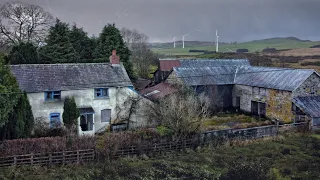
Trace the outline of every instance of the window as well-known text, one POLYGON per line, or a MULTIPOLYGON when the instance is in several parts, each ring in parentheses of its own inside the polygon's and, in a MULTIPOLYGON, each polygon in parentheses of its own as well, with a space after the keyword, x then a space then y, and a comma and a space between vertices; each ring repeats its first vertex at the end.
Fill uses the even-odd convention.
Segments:
POLYGON ((253 101, 251 103, 251 110, 253 115, 256 115, 260 117, 265 117, 266 115, 266 103, 253 101))
POLYGON ((60 113, 51 113, 50 116, 50 128, 55 128, 60 126, 61 125, 60 118, 60 113))
POLYGON ((98 98, 109 97, 108 88, 97 88, 99 89, 95 89, 95 97, 98 98))
POLYGON ((101 111, 101 122, 106 122, 110 123, 111 121, 111 109, 105 109, 101 111))
POLYGON ((48 91, 46 92, 45 93, 45 101, 49 101, 60 100, 61 98, 61 91, 48 91))

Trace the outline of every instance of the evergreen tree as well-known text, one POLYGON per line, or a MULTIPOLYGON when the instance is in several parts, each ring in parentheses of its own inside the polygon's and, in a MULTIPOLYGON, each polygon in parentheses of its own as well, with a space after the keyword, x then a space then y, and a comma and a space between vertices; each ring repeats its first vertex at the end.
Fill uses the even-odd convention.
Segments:
POLYGON ((2 129, 3 133, 0 136, 2 136, 2 139, 10 139, 25 138, 30 137, 33 129, 34 123, 34 119, 31 108, 27 96, 28 95, 24 92, 19 98, 17 105, 15 106, 13 111, 9 114, 8 122, 6 123, 2 129))
POLYGON ((19 45, 13 46, 8 56, 8 60, 10 64, 34 64, 38 63, 38 58, 37 47, 30 43, 20 43, 19 45))
POLYGON ((0 58, 0 128, 4 126, 8 121, 9 115, 14 109, 14 108, 18 102, 18 100, 20 96, 20 92, 18 84, 15 78, 11 73, 9 67, 4 65, 3 58, 0 58))
POLYGON ((120 32, 115 26, 115 24, 108 24, 108 25, 104 27, 97 40, 97 46, 95 50, 95 58, 97 58, 106 62, 109 62, 109 57, 111 54, 113 49, 117 51, 117 55, 120 56, 120 60, 123 64, 130 78, 134 77, 133 73, 132 64, 129 60, 130 54, 130 52, 128 48, 124 42, 120 32))
POLYGON ((77 54, 77 59, 80 59, 81 62, 88 62, 92 61, 93 57, 94 48, 95 48, 94 40, 90 39, 85 31, 81 28, 79 28, 75 25, 73 25, 70 31, 69 36, 70 41, 72 44, 77 54))
POLYGON ((67 23, 63 23, 58 18, 55 25, 50 28, 49 33, 45 41, 46 45, 40 48, 39 53, 41 62, 44 63, 62 63, 73 62, 77 62, 77 57, 75 49, 73 47, 72 43, 70 42, 69 35, 70 31, 69 26, 67 23))
POLYGON ((63 115, 63 120, 64 124, 69 130, 71 129, 73 125, 77 125, 77 120, 80 115, 79 109, 78 109, 74 98, 73 97, 71 98, 67 97, 64 102, 64 108, 63 106, 64 111, 62 117, 63 115))

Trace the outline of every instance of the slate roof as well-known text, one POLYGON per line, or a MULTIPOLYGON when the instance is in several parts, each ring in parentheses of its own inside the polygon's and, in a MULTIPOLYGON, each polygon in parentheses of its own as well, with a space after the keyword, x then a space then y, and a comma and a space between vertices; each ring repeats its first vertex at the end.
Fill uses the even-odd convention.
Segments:
POLYGON ((293 98, 293 103, 298 107, 305 113, 314 118, 316 118, 320 117, 320 96, 309 96, 305 97, 299 97, 293 98))
POLYGON ((103 87, 124 86, 133 86, 123 66, 112 66, 108 63, 84 63, 82 64, 37 64, 11 65, 10 67, 13 74, 16 78, 19 84, 19 88, 29 93, 34 92, 39 92, 55 90, 71 90, 103 87))
MULTIPOLYGON (((219 66, 219 63, 214 63, 215 60, 188 60, 186 61, 181 61, 181 66, 173 68, 174 73, 187 85, 191 86, 202 85, 222 85, 235 84, 253 86, 290 91, 294 90, 304 82, 312 73, 317 73, 313 70, 309 69, 300 69, 280 68, 264 67, 260 67, 245 65, 235 65, 236 64, 246 64, 247 60, 231 60, 229 62, 234 65, 229 65, 219 66), (239 61, 239 63, 235 62, 239 61)), ((229 61, 227 60, 218 60, 218 62, 229 61)))

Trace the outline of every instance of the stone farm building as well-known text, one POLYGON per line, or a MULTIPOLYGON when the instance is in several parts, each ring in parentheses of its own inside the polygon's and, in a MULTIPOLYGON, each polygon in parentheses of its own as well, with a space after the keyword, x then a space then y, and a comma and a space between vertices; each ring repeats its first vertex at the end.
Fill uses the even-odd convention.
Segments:
MULTIPOLYGON (((81 114, 78 120, 78 124, 79 134, 84 135, 88 134, 91 135, 106 129, 112 123, 121 120, 118 109, 124 108, 122 104, 127 98, 139 96, 134 90, 131 82, 122 64, 116 61, 115 64, 107 63, 62 64, 39 64, 11 65, 11 70, 18 82, 20 89, 27 92, 28 98, 32 107, 33 114, 35 118, 42 118, 50 124, 57 122, 63 122, 62 119, 64 100, 67 97, 74 97, 81 114)), ((143 125, 145 121, 138 116, 131 116, 132 126, 139 126, 143 125)))
MULTIPOLYGON (((320 76, 316 71, 309 69, 296 69, 284 68, 262 67, 250 66, 249 61, 244 59, 236 60, 232 59, 222 60, 198 59, 200 60, 182 60, 178 63, 174 59, 174 63, 167 63, 171 60, 165 60, 160 65, 166 64, 179 64, 177 66, 172 66, 169 75, 163 78, 165 82, 173 84, 184 84, 192 88, 198 93, 205 92, 210 98, 215 107, 222 109, 235 108, 248 113, 259 116, 265 116, 273 119, 277 119, 287 123, 294 122, 312 120, 312 125, 315 127, 320 125, 320 97, 320 76), (310 106, 313 108, 311 111, 310 106)), ((166 67, 166 71, 171 67, 166 67)), ((161 67, 157 70, 161 71, 161 67)))

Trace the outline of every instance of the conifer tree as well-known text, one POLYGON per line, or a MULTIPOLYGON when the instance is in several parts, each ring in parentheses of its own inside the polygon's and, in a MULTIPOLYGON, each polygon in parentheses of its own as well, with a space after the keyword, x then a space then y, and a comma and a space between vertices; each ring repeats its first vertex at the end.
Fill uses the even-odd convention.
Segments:
POLYGON ((120 56, 120 60, 123 64, 130 78, 134 77, 132 66, 132 64, 129 60, 130 54, 130 52, 127 46, 124 42, 120 32, 115 26, 115 24, 107 24, 103 29, 99 36, 98 40, 97 41, 97 45, 95 51, 95 58, 98 58, 108 62, 109 61, 109 57, 111 54, 113 49, 117 51, 117 55, 120 56))
POLYGON ((73 62, 77 62, 77 58, 75 49, 73 47, 72 43, 70 42, 69 35, 70 31, 68 23, 64 23, 57 19, 56 24, 49 29, 49 33, 45 41, 45 46, 41 47, 39 51, 40 59, 42 63, 62 63, 73 62))
POLYGON ((67 97, 64 102, 64 108, 63 106, 64 111, 62 117, 63 115, 63 121, 66 128, 70 130, 73 127, 71 126, 77 125, 77 120, 80 115, 79 109, 78 109, 74 98, 72 96, 71 98, 67 97))

